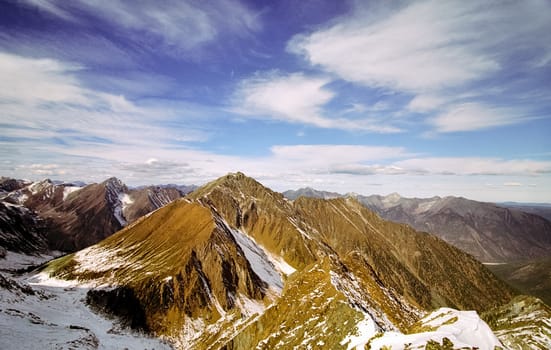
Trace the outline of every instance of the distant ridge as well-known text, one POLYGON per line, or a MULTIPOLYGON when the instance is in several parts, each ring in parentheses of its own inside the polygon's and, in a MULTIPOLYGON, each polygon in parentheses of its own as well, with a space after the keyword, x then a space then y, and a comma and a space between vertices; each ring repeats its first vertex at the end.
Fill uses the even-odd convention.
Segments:
POLYGON ((93 245, 143 216, 183 196, 196 187, 193 186, 174 186, 170 185, 148 186, 132 189, 128 188, 121 180, 113 177, 97 184, 87 184, 77 181, 69 183, 47 179, 37 182, 33 182, 2 177, 0 183, 0 213, 5 212, 0 217, 0 247, 29 254, 43 253, 48 250, 75 251, 93 245))

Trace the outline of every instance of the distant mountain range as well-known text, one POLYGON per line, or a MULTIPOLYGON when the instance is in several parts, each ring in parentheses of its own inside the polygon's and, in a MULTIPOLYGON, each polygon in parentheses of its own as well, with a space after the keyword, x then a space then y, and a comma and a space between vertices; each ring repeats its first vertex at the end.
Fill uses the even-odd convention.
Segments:
POLYGON ((48 250, 75 251, 93 245, 141 217, 186 194, 185 190, 190 190, 194 187, 174 186, 150 186, 130 189, 118 179, 111 178, 99 184, 65 183, 55 182, 48 179, 38 182, 32 182, 7 178, 0 178, 0 247, 25 253, 40 253, 48 250))
POLYGON ((498 206, 515 209, 520 210, 524 212, 535 214, 543 217, 550 221, 551 221, 551 204, 541 203, 527 203, 507 202, 502 203, 497 203, 498 206))
POLYGON ((319 198, 339 198, 353 197, 385 219, 410 225, 418 230, 433 233, 447 242, 474 256, 480 261, 489 263, 488 268, 510 284, 524 293, 535 295, 551 305, 551 264, 551 224, 547 218, 551 213, 551 205, 507 202, 499 204, 479 202, 458 197, 406 198, 396 193, 385 196, 372 195, 367 196, 320 191, 310 188, 305 188, 294 191, 283 192, 291 201, 301 196, 319 198))

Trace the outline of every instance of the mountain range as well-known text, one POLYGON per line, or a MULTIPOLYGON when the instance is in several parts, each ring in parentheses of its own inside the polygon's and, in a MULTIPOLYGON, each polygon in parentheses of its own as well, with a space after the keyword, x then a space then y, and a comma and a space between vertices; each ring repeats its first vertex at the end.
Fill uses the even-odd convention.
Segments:
POLYGON ((48 179, 37 182, 2 178, 0 182, 0 246, 8 249, 25 253, 41 253, 53 250, 72 252, 89 246, 98 242, 124 227, 124 226, 184 195, 186 190, 191 191, 194 187, 176 186, 149 186, 130 189, 117 178, 110 178, 99 184, 65 183, 58 183, 48 179))
POLYGON ((368 196, 353 194, 340 195, 336 193, 319 191, 309 188, 293 191, 288 191, 283 193, 288 199, 295 199, 301 196, 320 198, 352 197, 387 220, 408 224, 417 230, 432 233, 475 257, 482 262, 497 263, 524 261, 551 256, 551 222, 541 216, 527 212, 515 207, 504 207, 491 203, 478 202, 460 197, 406 198, 396 193, 385 196, 374 195, 368 196))
MULTIPOLYGON (((179 349, 266 349, 463 348, 493 349, 497 346, 543 348, 551 346, 550 309, 538 299, 520 296, 473 257, 432 234, 417 231, 410 226, 385 220, 353 196, 326 199, 301 197, 291 201, 241 173, 224 176, 162 206, 154 209, 131 221, 129 205, 140 202, 152 204, 152 200, 134 193, 116 179, 76 189, 57 184, 27 185, 6 193, 6 199, 32 205, 37 216, 46 221, 54 219, 52 215, 69 211, 89 225, 94 225, 90 212, 96 205, 79 206, 74 202, 84 203, 96 199, 111 210, 97 210, 100 225, 110 228, 114 217, 122 229, 95 244, 47 263, 38 269, 22 275, 9 269, 0 279, 0 345, 8 349, 16 334, 27 340, 30 347, 79 348, 118 347, 122 343, 138 342, 140 347, 171 347, 179 349), (77 314, 62 314, 64 305, 79 309, 77 314), (35 205, 31 197, 51 201, 50 205, 35 205), (43 334, 42 343, 24 335, 32 333, 43 334), (525 319, 532 317, 534 326, 527 327, 525 319), (163 340, 153 346, 154 338, 163 340)), ((67 241, 67 237, 46 235, 48 245, 67 241)), ((19 255, 9 253, 4 260, 21 259, 19 255)))

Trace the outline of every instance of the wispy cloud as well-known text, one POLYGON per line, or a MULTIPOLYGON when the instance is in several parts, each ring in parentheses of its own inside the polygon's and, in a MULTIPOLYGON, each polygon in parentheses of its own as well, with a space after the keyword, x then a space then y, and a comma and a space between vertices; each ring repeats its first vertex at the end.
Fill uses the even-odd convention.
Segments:
POLYGON ((359 130, 385 133, 400 132, 399 128, 368 118, 360 118, 356 119, 337 117, 327 117, 323 107, 335 97, 335 93, 326 86, 332 81, 328 77, 310 76, 300 73, 287 74, 275 71, 260 73, 241 82, 235 94, 232 102, 234 111, 243 115, 253 118, 267 118, 281 121, 311 125, 322 128, 330 128, 348 130, 359 130))
POLYGON ((551 46, 545 36, 551 29, 551 18, 549 4, 543 1, 511 2, 493 2, 465 1, 457 2, 428 0, 409 3, 388 15, 389 11, 381 11, 381 19, 372 14, 372 9, 358 9, 357 13, 341 20, 334 25, 309 34, 295 37, 289 44, 289 50, 302 55, 311 63, 338 74, 344 79, 364 84, 418 92, 456 86, 481 78, 500 69, 504 58, 529 46, 541 58, 547 57, 551 46))
POLYGON ((506 108, 491 107, 478 103, 465 103, 454 105, 449 109, 433 118, 429 119, 430 124, 434 126, 435 131, 440 132, 454 132, 478 130, 482 129, 519 123, 534 118, 521 113, 512 108, 504 109, 506 108))
POLYGON ((165 1, 161 4, 148 1, 103 1, 91 3, 86 1, 80 0, 68 2, 57 0, 25 0, 30 5, 35 6, 54 16, 70 21, 88 24, 93 24, 89 19, 105 21, 110 26, 132 38, 137 42, 154 47, 163 47, 167 53, 182 54, 201 47, 226 35, 245 36, 260 29, 261 25, 257 15, 240 2, 231 0, 222 0, 215 3, 209 2, 183 1, 165 1))
POLYGON ((28 58, 10 54, 0 53, 0 74, 3 78, 0 82, 0 106, 2 111, 3 137, 20 139, 19 147, 44 148, 62 154, 79 155, 77 150, 85 146, 95 153, 100 147, 134 147, 137 153, 141 149, 170 147, 187 142, 203 140, 206 136, 204 132, 191 126, 189 121, 194 118, 186 118, 186 108, 181 109, 170 106, 138 105, 121 95, 115 95, 84 87, 74 73, 83 67, 57 60, 28 58), (170 127, 176 123, 188 127, 176 128, 170 127))
MULTIPOLYGON (((305 34, 296 35, 288 44, 287 50, 299 55, 312 65, 357 85, 387 90, 413 96, 409 103, 403 106, 404 111, 422 113, 431 117, 430 124, 439 132, 476 130, 521 122, 527 120, 516 112, 512 113, 483 106, 487 99, 500 97, 509 102, 503 91, 497 95, 487 93, 494 87, 500 87, 502 76, 507 76, 508 81, 521 80, 532 70, 545 68, 551 61, 551 46, 547 33, 551 32, 551 4, 545 1, 535 0, 520 2, 499 2, 422 0, 402 3, 396 7, 396 3, 381 5, 358 3, 354 11, 333 21, 329 25, 305 34), (476 119, 471 112, 481 117, 476 119)), ((522 89, 538 89, 523 80, 522 89)))
POLYGON ((408 173, 449 175, 497 175, 501 176, 508 175, 519 175, 536 176, 551 173, 551 161, 539 161, 528 159, 511 159, 487 158, 465 157, 449 157, 443 158, 428 157, 424 158, 414 158, 402 160, 394 163, 394 165, 408 171, 408 173))
POLYGON ((272 155, 278 159, 284 159, 288 161, 295 161, 301 163, 307 163, 316 162, 319 164, 359 162, 398 158, 405 157, 407 153, 404 148, 400 147, 370 146, 362 145, 276 145, 271 148, 272 155), (318 156, 323 154, 323 158, 318 156))
POLYGON ((337 74, 346 80, 370 86, 380 86, 398 90, 419 91, 433 90, 462 84, 499 69, 499 65, 492 56, 484 53, 479 46, 480 33, 478 29, 485 19, 480 16, 482 4, 474 2, 461 2, 423 1, 409 4, 384 19, 368 18, 368 11, 362 11, 335 25, 315 32, 309 35, 296 37, 289 43, 289 50, 302 55, 311 63, 337 74))

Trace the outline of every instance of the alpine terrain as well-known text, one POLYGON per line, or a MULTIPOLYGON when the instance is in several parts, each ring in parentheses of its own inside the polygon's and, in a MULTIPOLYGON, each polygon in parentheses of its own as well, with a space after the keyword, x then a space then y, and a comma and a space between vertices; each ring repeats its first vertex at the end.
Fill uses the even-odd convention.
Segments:
POLYGON ((72 252, 93 245, 141 217, 161 207, 191 191, 194 187, 176 186, 152 186, 130 189, 119 179, 111 178, 99 184, 65 183, 57 183, 48 179, 38 182, 2 178, 0 182, 0 248, 28 254, 45 253, 49 251, 57 251, 72 252))
MULTIPOLYGON (((240 172, 218 179, 138 220, 93 246, 50 262, 37 272, 4 277, 3 307, 18 311, 2 312, 2 323, 9 328, 12 319, 30 318, 27 305, 43 297, 42 308, 55 308, 60 299, 82 297, 96 316, 114 317, 122 337, 137 331, 144 342, 153 336, 178 349, 307 349, 422 348, 433 346, 448 348, 475 347, 481 349, 527 344, 534 347, 549 347, 551 324, 544 305, 537 299, 513 299, 514 292, 471 256, 430 234, 418 232, 406 225, 385 221, 354 198, 319 199, 302 197, 292 202, 240 172), (529 308, 539 325, 528 329, 522 321, 529 308), (479 315, 486 315, 487 324, 479 315)), ((77 339, 84 348, 104 347, 110 340, 104 326, 83 326, 84 319, 77 319, 73 325, 81 334, 77 339)), ((52 320, 45 312, 35 316, 52 330, 60 319, 52 320)))

